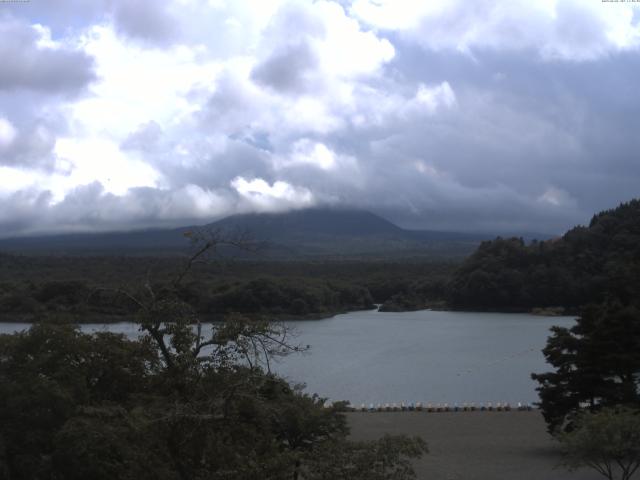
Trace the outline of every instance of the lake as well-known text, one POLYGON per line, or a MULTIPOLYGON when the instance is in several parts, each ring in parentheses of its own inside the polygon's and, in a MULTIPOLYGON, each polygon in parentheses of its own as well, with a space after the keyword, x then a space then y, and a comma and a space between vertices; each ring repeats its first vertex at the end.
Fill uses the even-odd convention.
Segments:
MULTIPOLYGON (((575 323, 574 317, 544 317, 521 314, 425 311, 396 313, 361 311, 339 315, 323 320, 285 322, 297 330, 297 343, 311 345, 310 352, 286 357, 275 364, 274 369, 293 383, 306 383, 308 391, 318 393, 333 400, 348 400, 357 405, 361 403, 422 402, 442 403, 487 402, 535 402, 538 398, 530 373, 547 371, 549 367, 541 353, 552 325, 570 326, 575 323)), ((81 325, 84 331, 108 330, 134 337, 138 334, 137 325, 129 323, 81 325)), ((9 333, 29 327, 27 323, 0 323, 0 333, 9 333)))

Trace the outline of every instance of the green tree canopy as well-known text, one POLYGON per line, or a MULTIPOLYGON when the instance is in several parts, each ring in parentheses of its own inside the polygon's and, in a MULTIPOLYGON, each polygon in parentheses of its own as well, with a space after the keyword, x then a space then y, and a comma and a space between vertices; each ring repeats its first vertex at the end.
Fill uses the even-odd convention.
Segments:
POLYGON ((586 307, 573 328, 554 327, 543 352, 549 364, 554 367, 556 371, 531 375, 539 384, 540 405, 550 431, 571 428, 574 415, 584 408, 595 410, 606 406, 627 405, 640 405, 640 310, 631 306, 624 307, 619 304, 586 307))
POLYGON ((619 479, 624 480, 630 480, 640 466, 640 411, 623 408, 607 408, 595 413, 587 411, 577 417, 575 429, 570 432, 558 435, 564 450, 564 463, 569 469, 574 469, 584 466, 594 469, 609 480, 619 479))
POLYGON ((578 226, 570 230, 560 238, 527 244, 520 238, 502 238, 482 243, 473 255, 467 258, 453 276, 448 286, 449 302, 455 307, 469 309, 500 309, 527 310, 537 307, 561 306, 575 311, 592 302, 601 302, 608 298, 616 298, 625 304, 638 304, 640 287, 640 200, 636 199, 595 215, 588 227, 578 226))

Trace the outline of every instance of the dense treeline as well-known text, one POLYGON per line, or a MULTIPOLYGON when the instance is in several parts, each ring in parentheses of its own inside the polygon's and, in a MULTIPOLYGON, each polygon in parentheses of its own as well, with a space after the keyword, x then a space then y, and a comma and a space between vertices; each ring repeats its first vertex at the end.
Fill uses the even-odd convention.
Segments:
MULTIPOLYGON (((317 281, 306 279, 278 279, 263 277, 254 280, 209 284, 201 282, 190 283, 180 289, 180 295, 205 317, 222 315, 233 312, 274 315, 280 318, 289 315, 299 316, 329 314, 338 312, 373 308, 373 302, 368 290, 364 287, 338 282, 317 281)), ((77 280, 51 281, 32 286, 0 285, 0 309, 7 316, 27 318, 44 314, 70 316, 77 320, 96 318, 131 316, 135 311, 136 305, 115 289, 92 286, 77 280)))
MULTIPOLYGON (((444 262, 365 262, 355 261, 282 262, 237 260, 194 265, 190 280, 182 284, 179 293, 183 299, 189 302, 203 318, 217 318, 233 311, 251 315, 267 315, 273 318, 316 318, 341 312, 373 308, 374 303, 393 305, 404 301, 402 309, 414 309, 424 305, 424 298, 443 300, 445 292, 444 286, 455 264, 444 262)), ((137 306, 117 291, 124 285, 142 285, 150 280, 158 288, 169 285, 184 259, 172 257, 60 257, 0 255, 0 318, 6 320, 31 320, 45 315, 68 318, 80 322, 121 320, 131 318, 137 306)))
POLYGON ((500 309, 529 310, 536 307, 562 306, 573 311, 588 303, 598 303, 607 298, 617 298, 624 304, 637 301, 640 290, 640 200, 633 200, 614 209, 601 212, 593 217, 588 227, 577 226, 558 239, 527 244, 521 239, 498 239, 488 242, 483 242, 476 252, 468 258, 454 274, 448 288, 448 299, 453 307, 467 309, 500 309))
POLYGON ((278 279, 262 277, 248 281, 218 284, 214 289, 207 288, 206 284, 188 284, 184 291, 186 297, 202 314, 223 314, 231 312, 270 314, 278 316, 285 314, 300 316, 315 314, 331 313, 341 311, 369 309, 373 307, 373 300, 368 290, 364 287, 341 282, 331 282, 309 279, 278 279))
POLYGON ((394 312, 411 311, 429 308, 441 308, 445 307, 445 300, 447 293, 447 285, 445 280, 432 276, 399 285, 382 304, 379 309, 381 311, 394 312))

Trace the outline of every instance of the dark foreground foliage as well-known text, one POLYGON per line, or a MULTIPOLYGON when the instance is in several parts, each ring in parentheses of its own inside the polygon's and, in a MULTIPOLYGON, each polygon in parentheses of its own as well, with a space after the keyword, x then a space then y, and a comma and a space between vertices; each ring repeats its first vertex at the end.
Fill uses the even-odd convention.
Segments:
POLYGON ((619 408, 605 408, 598 412, 585 412, 578 416, 575 429, 570 432, 564 433, 558 435, 564 451, 564 465, 572 470, 586 466, 596 471, 609 480, 630 480, 640 467, 640 409, 619 408))
POLYGON ((60 479, 227 479, 414 478, 407 459, 421 455, 426 448, 422 440, 388 436, 377 442, 353 443, 346 440, 348 430, 339 406, 324 409, 322 398, 306 395, 257 366, 238 361, 245 355, 252 355, 252 342, 261 342, 268 353, 275 354, 281 343, 268 344, 268 337, 277 332, 268 324, 259 325, 236 318, 204 342, 190 328, 173 325, 168 352, 162 353, 151 328, 136 342, 111 333, 83 334, 74 326, 40 323, 24 333, 0 336, 0 478, 13 480, 60 479), (205 356, 200 354, 207 348, 211 349, 205 356))

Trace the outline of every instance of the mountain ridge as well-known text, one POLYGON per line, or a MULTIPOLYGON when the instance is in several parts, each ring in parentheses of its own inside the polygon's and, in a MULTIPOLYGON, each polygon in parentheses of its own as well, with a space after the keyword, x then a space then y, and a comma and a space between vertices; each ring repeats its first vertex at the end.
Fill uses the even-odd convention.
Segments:
POLYGON ((443 254, 468 255, 483 240, 490 239, 491 235, 423 230, 410 230, 402 228, 378 215, 365 210, 312 208, 279 213, 251 213, 234 215, 200 226, 195 225, 173 228, 150 228, 141 230, 97 233, 73 233, 0 239, 0 250, 15 253, 71 254, 104 253, 157 254, 175 254, 186 251, 190 243, 183 233, 194 230, 205 229, 228 231, 241 230, 248 232, 255 240, 264 242, 271 256, 357 255, 362 254, 408 254, 423 251, 437 255, 443 254))

